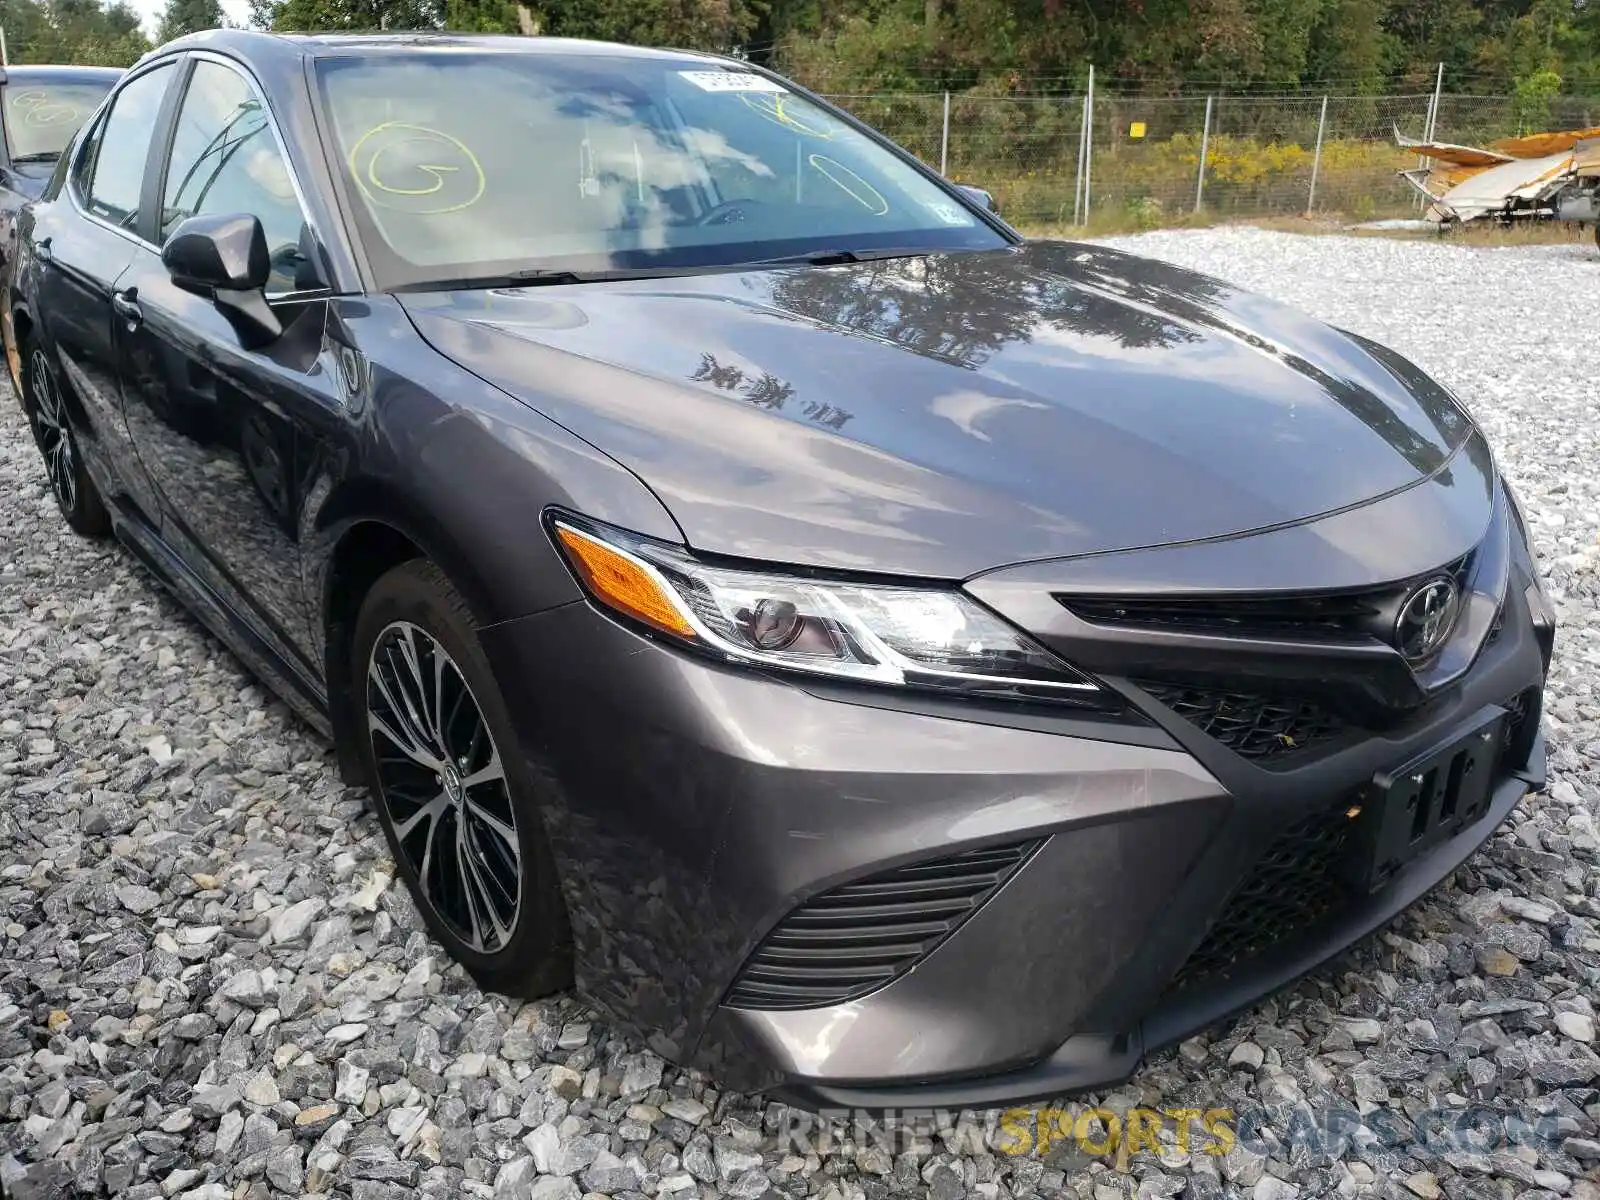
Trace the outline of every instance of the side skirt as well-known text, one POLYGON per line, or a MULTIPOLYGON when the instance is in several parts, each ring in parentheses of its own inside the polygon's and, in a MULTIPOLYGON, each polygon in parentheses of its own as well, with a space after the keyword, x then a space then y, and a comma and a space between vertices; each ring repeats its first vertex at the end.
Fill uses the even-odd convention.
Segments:
POLYGON ((326 689, 295 665, 287 662, 179 557, 142 513, 123 501, 112 504, 113 529, 117 537, 162 584, 293 711, 327 740, 333 739, 326 689))

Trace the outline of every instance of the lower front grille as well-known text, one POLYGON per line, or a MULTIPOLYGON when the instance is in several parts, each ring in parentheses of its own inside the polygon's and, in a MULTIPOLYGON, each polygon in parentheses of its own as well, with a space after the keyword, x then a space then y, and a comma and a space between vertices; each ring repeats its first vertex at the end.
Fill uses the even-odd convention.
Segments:
POLYGON ((1517 770, 1527 766, 1539 730, 1542 713, 1542 691, 1538 688, 1532 688, 1517 695, 1506 703, 1507 715, 1502 737, 1503 752, 1501 762, 1502 769, 1508 771, 1517 770))
POLYGON ((1342 806, 1314 813, 1295 822, 1273 841, 1246 879, 1230 897, 1216 921, 1169 986, 1169 994, 1210 978, 1226 977, 1234 965, 1249 960, 1301 932, 1342 905, 1349 894, 1340 870, 1353 825, 1342 806))
POLYGON ((1137 685, 1158 701, 1240 756, 1259 762, 1323 746, 1346 736, 1354 727, 1313 701, 1280 698, 1245 692, 1217 690, 1158 681, 1134 680, 1137 685))
POLYGON ((1035 840, 920 862, 832 889, 811 898, 779 922, 749 957, 723 1002, 736 1008, 774 1010, 820 1007, 855 999, 889 983, 925 957, 985 903, 1043 842, 1035 840))
MULTIPOLYGON (((1346 802, 1298 818, 1271 842, 1242 884, 1229 897, 1216 920, 1166 989, 1168 996, 1203 981, 1227 978, 1236 966, 1303 935, 1318 922, 1356 900, 1358 893, 1349 880, 1360 877, 1348 855, 1362 852, 1356 840, 1357 825, 1346 802)), ((1506 700, 1500 755, 1492 771, 1496 782, 1526 765, 1539 730, 1542 690, 1535 686, 1506 700)), ((1481 819, 1491 801, 1486 795, 1480 808, 1466 814, 1468 824, 1481 819)), ((1449 818, 1443 809, 1429 820, 1449 818)))

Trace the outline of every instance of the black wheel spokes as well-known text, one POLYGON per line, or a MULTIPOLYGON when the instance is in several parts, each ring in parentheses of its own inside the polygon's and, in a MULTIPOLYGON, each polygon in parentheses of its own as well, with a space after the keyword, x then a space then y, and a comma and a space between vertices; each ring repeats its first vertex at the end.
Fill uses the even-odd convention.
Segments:
POLYGON ((35 349, 31 363, 35 408, 35 424, 37 439, 51 485, 63 507, 69 510, 74 506, 76 495, 75 465, 70 431, 62 405, 60 393, 43 350, 35 349))
POLYGON ((519 911, 521 870, 519 840, 500 755, 478 705, 454 661, 429 634, 408 622, 396 622, 383 631, 373 649, 368 671, 368 721, 383 801, 405 858, 416 874, 426 899, 442 919, 477 952, 491 953, 506 946, 514 932, 519 911))

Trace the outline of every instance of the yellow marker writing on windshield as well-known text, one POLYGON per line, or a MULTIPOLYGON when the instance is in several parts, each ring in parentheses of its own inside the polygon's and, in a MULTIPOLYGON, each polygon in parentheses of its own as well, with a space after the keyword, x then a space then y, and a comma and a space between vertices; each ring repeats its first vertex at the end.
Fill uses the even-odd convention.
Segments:
POLYGON ((351 174, 363 194, 375 205, 419 215, 439 215, 467 209, 483 195, 486 185, 485 173, 475 154, 460 140, 438 130, 406 122, 386 122, 369 129, 351 147, 348 158, 351 174), (438 197, 437 203, 427 203, 430 197, 438 197), (395 157, 406 150, 403 161, 395 157))
POLYGON ((23 124, 33 126, 54 125, 81 119, 81 109, 72 103, 61 101, 52 101, 46 93, 41 91, 28 91, 15 94, 10 97, 11 106, 23 112, 23 124))
POLYGON ((875 216, 884 216, 889 210, 889 203, 875 188, 858 174, 833 159, 813 154, 808 157, 812 167, 875 216))
POLYGON ((823 140, 831 139, 834 131, 819 127, 814 127, 795 113, 790 102, 794 98, 782 93, 756 92, 740 93, 740 98, 745 105, 766 118, 786 128, 805 135, 823 140))

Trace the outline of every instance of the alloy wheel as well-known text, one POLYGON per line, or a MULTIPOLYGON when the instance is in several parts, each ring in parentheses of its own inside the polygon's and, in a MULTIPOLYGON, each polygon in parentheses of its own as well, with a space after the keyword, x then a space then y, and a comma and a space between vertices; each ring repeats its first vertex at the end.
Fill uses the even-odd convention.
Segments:
POLYGON ((43 349, 34 348, 31 359, 31 381, 34 403, 34 422, 35 434, 53 490, 63 509, 69 512, 75 507, 77 495, 76 462, 72 435, 62 401, 60 390, 43 349))
POLYGON ((479 705, 456 662, 429 632, 409 622, 396 620, 384 628, 372 646, 367 673, 367 711, 380 798, 397 844, 425 900, 449 929, 476 953, 493 954, 505 948, 515 933, 521 906, 521 843, 500 754, 479 705))

